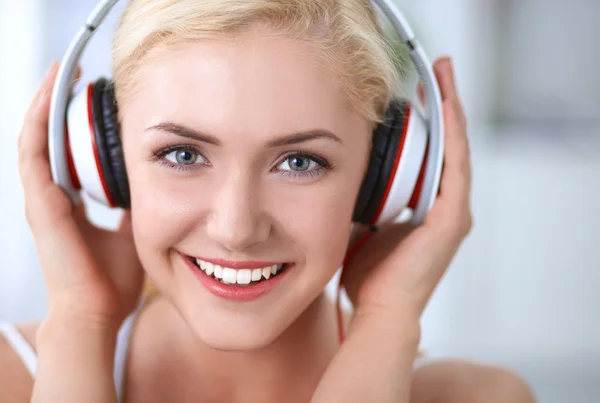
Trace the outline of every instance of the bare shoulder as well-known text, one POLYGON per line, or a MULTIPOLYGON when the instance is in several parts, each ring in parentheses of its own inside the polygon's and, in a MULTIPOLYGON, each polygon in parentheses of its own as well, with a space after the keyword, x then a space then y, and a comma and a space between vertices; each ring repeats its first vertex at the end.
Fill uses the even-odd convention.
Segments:
POLYGON ((534 393, 526 380, 519 374, 505 367, 481 364, 474 362, 458 359, 444 359, 430 362, 417 369, 413 377, 411 403, 440 402, 454 403, 489 402, 535 403, 536 399, 534 393))
MULTIPOLYGON (((30 401, 33 384, 33 380, 21 359, 6 339, 0 334, 0 403, 25 403, 30 401)), ((25 324, 17 326, 17 329, 25 339, 35 349, 35 335, 37 330, 38 324, 25 324)))

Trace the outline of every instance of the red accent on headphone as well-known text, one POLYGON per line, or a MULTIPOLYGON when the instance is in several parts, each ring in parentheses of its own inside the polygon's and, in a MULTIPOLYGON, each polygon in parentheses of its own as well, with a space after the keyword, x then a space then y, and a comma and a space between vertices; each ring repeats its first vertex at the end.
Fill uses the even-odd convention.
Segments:
POLYGON ((81 190, 81 185, 75 168, 71 150, 69 138, 68 124, 65 124, 65 135, 66 149, 68 169, 73 187, 77 190, 81 190))
POLYGON ((425 173, 427 165, 429 145, 429 140, 428 140, 425 151, 425 153, 418 179, 413 193, 409 202, 408 207, 414 210, 417 206, 421 195, 423 186, 425 173))
POLYGON ((376 223, 386 203, 388 197, 391 190, 392 185, 394 181, 401 157, 402 152, 405 144, 410 119, 412 112, 412 108, 408 107, 406 111, 406 115, 404 119, 404 122, 401 135, 402 136, 397 150, 393 167, 383 196, 380 202, 380 204, 370 224, 373 225, 376 223))
POLYGON ((108 190, 105 180, 104 174, 98 152, 95 136, 95 131, 94 126, 92 98, 93 88, 93 83, 88 84, 87 98, 88 120, 92 143, 96 166, 97 170, 101 183, 103 189, 110 207, 116 207, 116 206, 108 190))

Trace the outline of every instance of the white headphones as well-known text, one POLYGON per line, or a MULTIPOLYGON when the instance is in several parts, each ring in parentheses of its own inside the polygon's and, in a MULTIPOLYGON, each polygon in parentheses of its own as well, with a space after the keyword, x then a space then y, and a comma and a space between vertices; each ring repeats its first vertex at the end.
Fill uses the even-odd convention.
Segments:
MULTIPOLYGON (((377 126, 373 134, 373 147, 368 169, 356 203, 353 221, 374 226, 395 218, 407 207, 413 208, 412 223, 421 224, 432 206, 438 192, 443 162, 444 132, 440 90, 430 62, 403 16, 391 0, 371 0, 374 6, 386 16, 408 48, 410 56, 424 85, 426 108, 425 117, 407 99, 394 102, 387 108, 385 121, 377 126)), ((112 81, 102 78, 88 84, 72 98, 72 85, 81 56, 90 38, 118 0, 101 0, 71 43, 61 63, 52 96, 49 123, 49 156, 53 180, 74 200, 80 190, 108 206, 126 208, 130 206, 129 187, 121 145, 116 101, 112 81)))

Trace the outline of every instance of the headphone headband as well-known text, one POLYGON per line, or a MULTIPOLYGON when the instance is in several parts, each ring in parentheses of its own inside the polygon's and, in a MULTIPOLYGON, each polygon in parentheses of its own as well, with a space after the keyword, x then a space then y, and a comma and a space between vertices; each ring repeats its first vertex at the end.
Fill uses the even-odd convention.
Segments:
POLYGON ((413 213, 412 221, 416 223, 422 223, 433 204, 438 193, 442 170, 444 143, 444 130, 441 94, 436 76, 433 71, 432 65, 424 50, 418 41, 404 16, 391 0, 371 0, 373 4, 379 8, 388 19, 409 50, 409 54, 416 68, 424 87, 426 108, 426 118, 429 124, 429 143, 422 197, 429 198, 420 202, 413 213))
MULTIPOLYGON (((441 94, 431 63, 400 10, 389 0, 371 0, 372 4, 384 14, 407 47, 411 58, 424 85, 426 108, 426 118, 429 125, 429 143, 422 195, 428 199, 419 202, 413 214, 413 223, 421 223, 433 204, 439 187, 442 167, 444 143, 444 135, 441 94)), ((52 96, 49 120, 49 158, 53 179, 67 194, 72 199, 77 199, 77 192, 70 179, 67 155, 65 144, 66 113, 71 94, 71 88, 81 56, 90 39, 118 0, 101 0, 94 9, 71 43, 60 65, 52 96)))

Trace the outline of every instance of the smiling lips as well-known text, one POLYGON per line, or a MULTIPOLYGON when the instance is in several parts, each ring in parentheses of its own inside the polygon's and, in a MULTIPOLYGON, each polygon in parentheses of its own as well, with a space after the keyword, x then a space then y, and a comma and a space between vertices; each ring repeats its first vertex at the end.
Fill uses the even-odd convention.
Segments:
POLYGON ((294 264, 290 263, 259 262, 253 261, 238 262, 222 260, 213 260, 209 261, 189 256, 182 255, 183 260, 194 275, 207 290, 218 297, 234 301, 251 301, 257 299, 273 290, 284 281, 294 264))
MULTIPOLYGON (((270 278, 277 276, 284 269, 284 264, 274 264, 261 267, 251 268, 233 268, 199 259, 194 259, 194 263, 198 267, 207 275, 224 284, 248 286, 249 285, 257 284, 270 278)), ((232 266, 240 266, 240 264, 229 264, 232 266)), ((255 266, 254 264, 248 263, 247 266, 255 266)))

